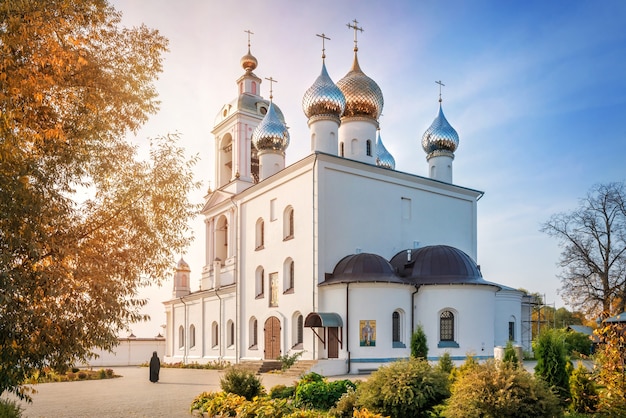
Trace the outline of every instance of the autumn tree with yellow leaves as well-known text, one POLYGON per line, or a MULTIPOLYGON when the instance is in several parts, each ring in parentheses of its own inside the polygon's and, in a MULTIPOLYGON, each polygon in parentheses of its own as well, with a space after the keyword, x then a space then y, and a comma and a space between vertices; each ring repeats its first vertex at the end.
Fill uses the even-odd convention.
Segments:
POLYGON ((131 323, 145 319, 140 310, 147 303, 138 295, 142 286, 160 281, 170 274, 173 251, 182 252, 192 238, 187 223, 198 207, 188 201, 188 193, 198 187, 191 172, 196 158, 186 158, 174 134, 152 140, 149 157, 140 160, 136 148, 125 139, 128 132, 136 132, 159 107, 153 82, 162 70, 162 55, 167 49, 167 39, 148 27, 123 28, 120 14, 104 0, 7 0, 0 2, 0 393, 7 391, 29 398, 22 381, 33 371, 47 366, 60 369, 89 358, 93 348, 111 349, 117 344, 117 336, 131 323))

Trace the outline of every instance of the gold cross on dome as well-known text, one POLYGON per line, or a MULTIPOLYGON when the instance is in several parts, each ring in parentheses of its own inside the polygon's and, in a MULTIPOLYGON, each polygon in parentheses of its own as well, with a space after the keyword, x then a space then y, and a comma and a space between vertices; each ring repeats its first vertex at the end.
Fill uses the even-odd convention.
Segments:
POLYGON ((445 86, 445 83, 444 85, 440 79, 439 81, 435 81, 435 83, 439 85, 439 101, 441 104, 442 100, 442 89, 441 91, 442 86, 445 86))
POLYGON ((264 78, 270 82, 270 102, 273 98, 273 83, 276 82, 277 84, 277 80, 273 79, 271 76, 268 78, 264 78))
POLYGON ((358 50, 357 43, 358 42, 357 35, 357 31, 363 32, 364 31, 362 27, 358 27, 358 23, 359 23, 355 18, 352 22, 355 24, 353 25, 350 23, 347 24, 347 25, 350 29, 354 29, 354 45, 355 43, 354 50, 356 51, 358 50))
POLYGON ((250 48, 250 35, 251 35, 255 34, 249 30, 245 30, 244 32, 248 34, 248 48, 250 48))
POLYGON ((323 32, 320 36, 320 34, 317 34, 315 35, 321 38, 322 38, 322 57, 323 59, 326 57, 325 54, 325 40, 330 40, 330 38, 325 36, 325 35, 323 32))

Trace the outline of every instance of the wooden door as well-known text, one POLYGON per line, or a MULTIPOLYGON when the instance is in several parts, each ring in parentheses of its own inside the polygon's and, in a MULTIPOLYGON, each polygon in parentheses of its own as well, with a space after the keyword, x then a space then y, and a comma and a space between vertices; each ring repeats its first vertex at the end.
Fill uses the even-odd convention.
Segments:
POLYGON ((327 350, 328 354, 328 358, 338 358, 338 339, 339 341, 338 334, 338 327, 328 327, 328 348, 327 350))
POLYGON ((281 348, 280 333, 281 329, 280 325, 280 321, 277 317, 272 316, 265 321, 264 332, 264 358, 268 360, 274 360, 278 358, 281 354, 280 346, 281 348))

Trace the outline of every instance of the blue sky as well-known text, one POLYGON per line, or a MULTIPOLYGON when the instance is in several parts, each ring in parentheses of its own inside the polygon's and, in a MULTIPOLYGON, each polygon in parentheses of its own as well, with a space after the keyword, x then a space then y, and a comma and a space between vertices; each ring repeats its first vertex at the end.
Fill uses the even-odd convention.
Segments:
MULTIPOLYGON (((191 197, 198 202, 214 179, 212 125, 219 109, 237 95, 235 80, 243 73, 238 60, 247 52, 247 29, 252 30, 252 54, 260 61, 255 74, 279 80, 274 86, 274 102, 282 109, 291 134, 286 164, 299 160, 309 153, 308 129, 301 105, 302 96, 321 70, 321 41, 315 34, 326 33, 326 64, 331 78, 336 82, 348 72, 352 61, 353 32, 345 25, 356 18, 365 31, 359 34, 359 60, 362 70, 382 88, 385 104, 380 122, 383 141, 396 160, 397 170, 427 176, 427 163, 419 141, 438 111, 438 80, 443 80, 443 108, 449 122, 459 132, 460 142, 454 163, 454 183, 486 192, 479 202, 478 261, 487 280, 544 294, 557 308, 566 304, 558 294, 558 243, 538 230, 551 214, 573 209, 594 183, 625 180, 626 130, 626 2, 619 0, 591 1, 429 1, 319 0, 311 3, 288 0, 249 1, 181 0, 116 0, 111 3, 123 13, 123 25, 132 26, 144 23, 170 39, 170 52, 165 55, 164 71, 157 83, 162 108, 132 140, 145 147, 147 138, 178 131, 189 155, 200 155, 197 178, 203 182, 202 192, 191 197)), ((154 336, 165 321, 161 301, 170 299, 172 282, 170 277, 161 289, 145 289, 153 322, 131 327, 137 336, 154 336)), ((196 240, 185 257, 192 269, 192 285, 196 290, 204 260, 202 218, 193 221, 196 240)), ((261 85, 261 95, 269 97, 268 82, 261 85)))

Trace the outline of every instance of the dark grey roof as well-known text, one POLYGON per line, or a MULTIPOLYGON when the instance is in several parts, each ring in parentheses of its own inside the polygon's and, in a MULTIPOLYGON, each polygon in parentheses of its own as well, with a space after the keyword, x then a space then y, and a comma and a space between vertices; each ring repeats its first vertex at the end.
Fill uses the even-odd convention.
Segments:
POLYGON ((347 256, 338 262, 331 276, 319 285, 325 285, 341 283, 362 282, 381 282, 405 284, 411 284, 397 275, 389 262, 379 255, 368 253, 360 253, 347 256))
POLYGON ((391 260, 391 264, 400 276, 407 278, 410 282, 417 285, 424 284, 473 284, 496 285, 484 280, 478 266, 471 257, 459 249, 445 245, 434 245, 398 252, 391 260))

